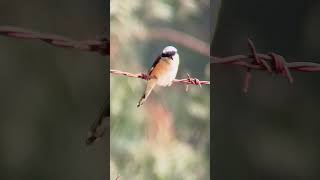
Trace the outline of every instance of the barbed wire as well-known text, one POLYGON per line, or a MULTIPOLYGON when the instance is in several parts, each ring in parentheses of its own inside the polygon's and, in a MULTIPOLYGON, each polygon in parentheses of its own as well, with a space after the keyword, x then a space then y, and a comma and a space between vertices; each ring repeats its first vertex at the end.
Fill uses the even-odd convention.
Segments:
MULTIPOLYGON (((192 78, 188 73, 187 75, 188 77, 184 79, 175 79, 171 82, 176 83, 181 83, 189 85, 199 85, 201 88, 201 85, 210 85, 210 81, 202 81, 196 78, 192 78)), ((137 78, 145 80, 148 80, 149 78, 147 74, 142 73, 138 73, 136 74, 123 71, 111 69, 110 72, 111 74, 127 76, 128 77, 137 78)))
POLYGON ((211 64, 226 64, 235 65, 243 67, 247 69, 244 80, 243 91, 247 94, 250 83, 252 77, 251 72, 252 69, 266 71, 270 73, 274 73, 279 74, 287 78, 290 83, 293 83, 294 81, 290 70, 305 72, 320 72, 320 64, 311 62, 287 62, 284 57, 276 53, 272 52, 264 54, 257 53, 256 49, 251 39, 248 38, 248 44, 251 54, 247 55, 238 55, 225 57, 221 58, 217 57, 211 57, 211 64))
MULTIPOLYGON (((293 61, 287 62, 283 56, 272 52, 265 54, 258 53, 252 41, 248 38, 248 45, 251 53, 247 55, 238 55, 223 57, 210 56, 209 45, 206 43, 185 33, 165 28, 159 28, 136 34, 136 38, 145 39, 151 39, 171 41, 193 50, 205 56, 210 57, 210 64, 226 64, 239 66, 247 69, 244 81, 244 90, 247 91, 251 78, 251 70, 260 70, 269 72, 279 74, 287 78, 291 84, 294 80, 291 74, 291 70, 306 72, 320 72, 320 64, 312 62, 297 62, 293 61)), ((79 41, 53 34, 45 33, 41 33, 21 28, 10 26, 0 26, 0 35, 8 37, 22 39, 39 40, 54 46, 64 48, 70 48, 93 52, 97 52, 107 57, 110 53, 110 43, 107 38, 103 38, 92 40, 79 41)), ((185 79, 177 79, 173 82, 198 85, 205 84, 210 84, 210 81, 201 81, 195 78, 189 77, 185 79)), ((111 70, 110 73, 118 75, 122 74, 131 77, 141 78, 145 74, 134 74, 127 72, 116 70, 111 70)))
POLYGON ((246 55, 237 55, 224 57, 220 57, 210 56, 209 48, 209 44, 206 43, 185 33, 173 30, 166 28, 153 28, 148 31, 142 32, 138 32, 135 34, 138 39, 162 40, 171 41, 187 48, 191 49, 196 52, 202 55, 210 58, 210 64, 223 64, 234 65, 246 68, 246 72, 244 80, 244 85, 243 90, 247 93, 251 79, 251 70, 261 70, 282 75, 286 77, 291 84, 294 80, 291 74, 291 70, 299 71, 304 72, 320 72, 320 64, 312 62, 296 62, 292 60, 289 62, 282 56, 276 53, 272 52, 265 54, 258 53, 252 41, 248 37, 248 45, 250 50, 250 54, 246 55))
POLYGON ((92 40, 79 41, 53 34, 36 32, 29 30, 21 28, 10 26, 0 26, 0 35, 8 37, 21 39, 38 40, 42 41, 46 43, 57 47, 66 48, 70 48, 77 49, 85 51, 97 52, 101 54, 102 55, 107 55, 110 53, 109 49, 109 40, 105 37, 103 38, 92 40))

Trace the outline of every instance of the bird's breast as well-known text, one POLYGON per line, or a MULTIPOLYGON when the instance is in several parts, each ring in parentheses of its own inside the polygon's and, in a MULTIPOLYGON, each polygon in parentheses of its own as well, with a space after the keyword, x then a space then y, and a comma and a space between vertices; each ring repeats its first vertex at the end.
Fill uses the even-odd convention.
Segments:
POLYGON ((175 59, 173 60, 170 58, 161 58, 159 62, 155 67, 150 75, 153 77, 157 78, 157 84, 161 86, 168 86, 175 78, 178 70, 179 60, 175 59))

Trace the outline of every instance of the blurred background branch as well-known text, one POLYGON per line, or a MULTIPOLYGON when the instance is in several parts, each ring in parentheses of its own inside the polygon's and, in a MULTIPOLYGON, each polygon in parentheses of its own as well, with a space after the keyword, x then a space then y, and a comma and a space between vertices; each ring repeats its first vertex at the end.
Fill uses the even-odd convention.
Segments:
POLYGON ((167 41, 178 44, 185 47, 190 49, 204 56, 210 57, 210 49, 209 44, 190 35, 179 31, 168 28, 153 28, 146 31, 136 31, 135 36, 140 40, 147 40, 145 39, 154 40, 167 41))

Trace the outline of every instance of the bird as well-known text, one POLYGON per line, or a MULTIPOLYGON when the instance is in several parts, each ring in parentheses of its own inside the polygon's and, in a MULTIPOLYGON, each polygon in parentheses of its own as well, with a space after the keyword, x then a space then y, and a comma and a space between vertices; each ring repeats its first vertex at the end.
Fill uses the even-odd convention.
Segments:
POLYGON ((148 73, 146 87, 144 92, 137 105, 137 107, 139 107, 144 104, 153 89, 156 85, 161 86, 171 86, 173 81, 175 78, 177 74, 179 65, 179 57, 178 50, 173 46, 166 46, 162 51, 157 57, 148 73))

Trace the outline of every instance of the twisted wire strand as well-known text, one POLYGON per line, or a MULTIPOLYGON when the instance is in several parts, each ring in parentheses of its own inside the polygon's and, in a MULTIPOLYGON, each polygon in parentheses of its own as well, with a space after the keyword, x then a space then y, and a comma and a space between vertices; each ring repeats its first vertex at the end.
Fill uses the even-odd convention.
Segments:
POLYGON ((36 32, 29 30, 21 28, 10 26, 0 26, 0 35, 8 37, 16 38, 21 39, 35 40, 39 40, 51 45, 58 47, 65 48, 70 48, 77 49, 85 51, 97 52, 101 54, 102 55, 107 55, 110 53, 109 48, 109 41, 107 38, 103 38, 92 40, 77 41, 69 38, 53 34, 36 32))
MULTIPOLYGON (((201 86, 202 85, 210 85, 210 81, 202 81, 196 78, 189 77, 191 76, 187 74, 188 78, 180 79, 175 79, 171 82, 176 83, 181 83, 191 85, 197 85, 201 86)), ((128 77, 137 78, 145 80, 148 80, 148 75, 143 73, 138 73, 136 74, 123 71, 111 69, 110 72, 111 74, 127 76, 128 77)))
MULTIPOLYGON (((303 72, 320 72, 320 64, 312 62, 304 62, 302 61, 298 62, 292 61, 288 62, 283 56, 272 52, 266 54, 258 53, 252 40, 248 39, 248 45, 251 53, 247 55, 238 55, 223 57, 210 56, 208 44, 185 33, 163 28, 156 29, 158 30, 153 29, 148 33, 137 36, 141 38, 162 39, 163 41, 163 37, 172 37, 174 42, 181 45, 194 50, 203 55, 210 57, 210 64, 225 64, 239 66, 247 69, 244 81, 245 86, 249 86, 251 78, 251 70, 260 70, 281 75, 287 78, 290 83, 294 83, 294 79, 291 74, 291 70, 303 72)), ((97 52, 104 56, 108 56, 110 53, 110 43, 107 38, 103 38, 92 40, 77 41, 69 38, 53 34, 45 33, 41 33, 21 28, 10 26, 0 26, 0 35, 13 38, 35 40, 39 40, 54 46, 64 48, 70 48, 93 52, 97 52)), ((201 81, 195 78, 188 77, 184 79, 176 79, 174 83, 183 83, 197 85, 206 85, 210 84, 210 81, 201 81)), ((110 73, 118 75, 122 74, 130 77, 134 77, 143 79, 143 73, 136 74, 115 70, 111 70, 110 73)))

